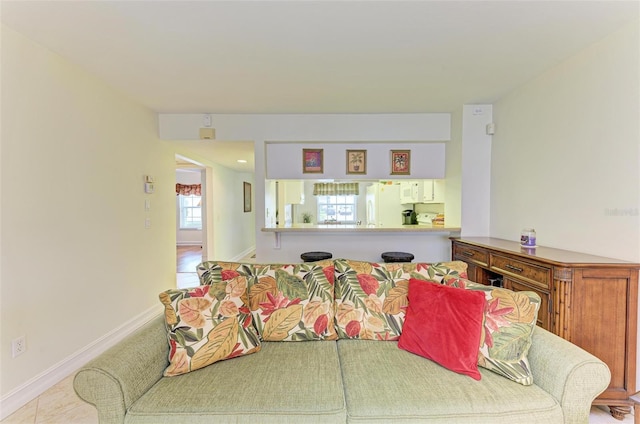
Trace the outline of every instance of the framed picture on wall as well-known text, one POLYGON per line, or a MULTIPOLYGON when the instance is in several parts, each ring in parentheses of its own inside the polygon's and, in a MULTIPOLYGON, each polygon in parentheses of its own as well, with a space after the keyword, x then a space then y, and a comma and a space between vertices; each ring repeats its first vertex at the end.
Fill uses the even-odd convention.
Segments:
POLYGON ((346 174, 357 174, 366 175, 366 150, 346 150, 346 174))
POLYGON ((251 212, 252 205, 251 202, 251 184, 248 182, 243 182, 243 190, 244 208, 244 212, 251 212))
POLYGON ((323 173, 323 149, 303 149, 303 173, 323 173))
POLYGON ((410 175, 410 150, 391 150, 391 175, 410 175))

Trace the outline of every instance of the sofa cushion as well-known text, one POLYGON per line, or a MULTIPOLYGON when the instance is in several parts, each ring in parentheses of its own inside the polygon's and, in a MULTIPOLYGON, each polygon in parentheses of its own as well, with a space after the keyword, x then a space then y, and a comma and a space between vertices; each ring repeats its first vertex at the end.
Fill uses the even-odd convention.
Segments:
POLYGON ((250 263, 215 261, 206 261, 198 265, 196 269, 201 285, 211 285, 227 281, 240 276, 247 279, 247 285, 255 277, 254 264, 250 263))
POLYGON ((332 259, 317 262, 290 264, 264 265, 258 264, 254 266, 255 277, 249 280, 249 303, 255 326, 263 340, 278 341, 336 340, 337 336, 334 326, 334 287, 333 280, 334 268, 332 259))
POLYGON ((434 361, 455 372, 467 375, 476 380, 481 378, 478 368, 478 350, 484 319, 485 297, 482 293, 409 279, 409 302, 402 334, 399 340, 398 347, 434 361))
POLYGON ((167 290, 159 295, 160 300, 165 307, 165 320, 170 348, 169 357, 170 363, 164 373, 165 377, 187 373, 222 360, 257 352, 260 348, 260 341, 251 323, 252 317, 244 299, 246 299, 246 280, 239 277, 228 281, 222 289, 219 285, 200 286, 195 288, 167 290))
POLYGON ((463 375, 454 373, 429 360, 397 348, 397 342, 382 343, 371 341, 341 339, 337 341, 350 423, 409 423, 420 422, 443 423, 563 423, 564 417, 560 404, 553 396, 534 384, 530 386, 519 385, 487 370, 481 369, 482 379, 478 382, 463 375))
POLYGON ((342 381, 336 343, 315 342, 301 343, 264 342, 258 354, 245 356, 229 361, 223 361, 191 373, 169 378, 162 378, 137 400, 128 410, 125 422, 129 424, 186 423, 194 424, 209 423, 262 423, 269 424, 292 423, 346 423, 346 411, 342 381))
POLYGON ((336 329, 340 338, 356 338, 370 340, 397 340, 402 331, 405 315, 409 279, 413 278, 440 282, 444 279, 465 277, 467 264, 461 261, 455 261, 431 264, 425 263, 376 263, 343 259, 335 259, 336 329))
POLYGON ((511 290, 478 284, 465 279, 455 278, 445 279, 445 285, 483 292, 487 301, 484 330, 480 347, 479 365, 512 380, 524 385, 529 385, 533 383, 533 378, 527 355, 532 342, 532 335, 536 327, 538 313, 541 301, 539 295, 534 292, 528 291, 515 292, 511 290))

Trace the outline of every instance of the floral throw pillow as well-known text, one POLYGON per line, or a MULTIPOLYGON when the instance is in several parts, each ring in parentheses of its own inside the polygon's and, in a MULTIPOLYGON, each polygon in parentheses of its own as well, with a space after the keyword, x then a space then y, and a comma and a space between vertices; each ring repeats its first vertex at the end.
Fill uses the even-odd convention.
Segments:
POLYGON ((250 279, 249 292, 249 306, 254 319, 254 323, 262 339, 266 341, 296 341, 319 340, 336 340, 337 336, 334 327, 334 268, 332 260, 309 262, 311 263, 255 265, 255 278, 250 279))
POLYGON ((447 279, 442 283, 451 286, 484 292, 486 298, 485 323, 480 346, 479 365, 512 380, 524 385, 530 385, 534 382, 527 355, 532 342, 532 335, 536 325, 541 300, 537 293, 529 291, 522 291, 516 292, 511 290, 478 284, 465 279, 447 279))
POLYGON ((467 264, 461 261, 438 263, 375 263, 337 258, 335 262, 336 284, 336 309, 335 316, 337 333, 340 338, 357 338, 369 340, 398 340, 401 334, 408 302, 407 297, 410 278, 440 282, 445 279, 460 278, 466 276, 467 264))
POLYGON ((187 373, 219 361, 253 353, 259 351, 261 347, 260 340, 252 325, 252 317, 244 299, 246 299, 246 280, 239 277, 228 281, 224 286, 209 285, 188 289, 174 289, 165 291, 158 296, 165 307, 165 320, 170 348, 169 357, 169 365, 164 372, 164 376, 173 376, 187 373))

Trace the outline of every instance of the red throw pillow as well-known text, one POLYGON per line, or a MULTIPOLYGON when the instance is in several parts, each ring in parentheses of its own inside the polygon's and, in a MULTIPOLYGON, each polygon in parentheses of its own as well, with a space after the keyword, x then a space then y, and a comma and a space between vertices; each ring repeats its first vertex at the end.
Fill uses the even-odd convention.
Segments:
POLYGON ((469 376, 477 380, 482 379, 477 364, 486 301, 483 293, 456 288, 415 279, 410 279, 408 293, 408 307, 402 333, 397 347, 432 360, 452 371, 469 376))

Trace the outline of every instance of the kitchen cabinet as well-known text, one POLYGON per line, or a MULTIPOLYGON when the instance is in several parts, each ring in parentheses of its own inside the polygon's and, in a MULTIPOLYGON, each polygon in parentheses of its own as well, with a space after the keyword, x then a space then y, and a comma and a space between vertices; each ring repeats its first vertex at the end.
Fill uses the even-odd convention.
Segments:
POLYGON ((304 181, 299 180, 283 180, 278 183, 283 185, 283 190, 284 204, 304 204, 305 199, 304 190, 304 181))
POLYGON ((469 279, 488 285, 489 279, 502 278, 504 287, 518 291, 527 290, 536 292, 542 300, 538 318, 538 325, 579 346, 601 359, 608 365, 612 375, 609 387, 594 401, 593 405, 608 405, 614 418, 622 419, 635 404, 629 397, 635 393, 638 295, 638 278, 640 264, 570 251, 539 246, 534 249, 521 248, 520 243, 495 238, 471 237, 452 240, 452 258, 467 262, 469 279))
POLYGON ((444 187, 445 183, 444 180, 425 180, 424 185, 423 194, 421 203, 444 203, 444 187))

